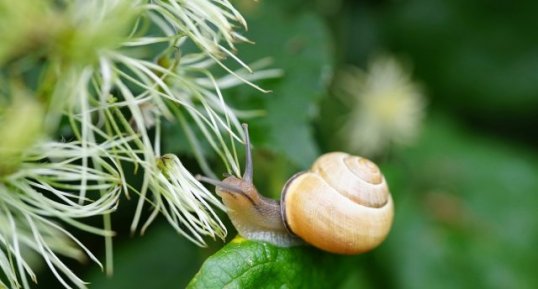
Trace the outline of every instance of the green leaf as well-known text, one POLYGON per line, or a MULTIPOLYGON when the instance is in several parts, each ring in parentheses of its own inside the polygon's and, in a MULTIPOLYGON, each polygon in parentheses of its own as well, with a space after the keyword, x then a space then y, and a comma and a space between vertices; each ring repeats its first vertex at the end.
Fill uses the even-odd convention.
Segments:
POLYGON ((267 243, 246 240, 241 237, 237 237, 214 255, 208 258, 187 288, 191 289, 252 288, 262 289, 267 288, 288 288, 299 289, 334 288, 341 283, 343 273, 350 258, 325 253, 308 246, 301 246, 289 248, 277 247, 267 243))

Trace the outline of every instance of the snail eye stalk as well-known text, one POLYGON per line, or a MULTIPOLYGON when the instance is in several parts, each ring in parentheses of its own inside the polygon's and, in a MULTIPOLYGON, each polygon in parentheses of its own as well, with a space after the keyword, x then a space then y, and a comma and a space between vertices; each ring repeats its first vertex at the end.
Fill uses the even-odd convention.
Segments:
POLYGON ((253 167, 252 160, 251 147, 248 130, 248 125, 245 123, 243 123, 242 126, 244 130, 245 138, 246 158, 245 171, 243 176, 243 180, 249 183, 252 183, 253 179, 253 167))
POLYGON ((195 175, 196 179, 203 182, 207 183, 231 192, 239 193, 244 194, 243 190, 238 186, 227 183, 200 175, 195 175))

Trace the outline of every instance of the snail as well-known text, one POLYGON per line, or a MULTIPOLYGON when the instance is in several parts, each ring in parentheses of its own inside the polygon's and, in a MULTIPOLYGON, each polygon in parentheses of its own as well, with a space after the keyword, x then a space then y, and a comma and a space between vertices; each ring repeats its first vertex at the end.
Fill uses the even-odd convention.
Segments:
POLYGON ((340 254, 359 254, 375 248, 386 238, 391 227, 393 218, 393 201, 386 182, 377 165, 367 159, 340 152, 327 153, 318 158, 309 171, 297 173, 287 181, 283 188, 280 202, 260 195, 253 183, 253 170, 251 149, 247 125, 243 124, 246 140, 246 163, 244 177, 228 176, 222 181, 196 176, 200 180, 216 186, 216 192, 222 199, 231 220, 240 235, 248 239, 266 241, 279 246, 287 247, 307 243, 325 251, 340 254))

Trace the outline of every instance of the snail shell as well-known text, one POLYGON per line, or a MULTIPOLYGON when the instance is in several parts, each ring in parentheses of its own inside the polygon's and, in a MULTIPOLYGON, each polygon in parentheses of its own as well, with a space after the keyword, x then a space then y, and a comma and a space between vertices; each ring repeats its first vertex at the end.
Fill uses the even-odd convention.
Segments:
POLYGON ((364 158, 349 155, 345 153, 336 152, 323 155, 316 161, 309 172, 301 173, 290 179, 284 188, 281 203, 282 217, 287 228, 294 234, 311 244, 319 248, 330 252, 342 254, 356 254, 370 250, 379 245, 386 237, 391 227, 393 218, 393 202, 386 182, 378 167, 372 162, 364 158))

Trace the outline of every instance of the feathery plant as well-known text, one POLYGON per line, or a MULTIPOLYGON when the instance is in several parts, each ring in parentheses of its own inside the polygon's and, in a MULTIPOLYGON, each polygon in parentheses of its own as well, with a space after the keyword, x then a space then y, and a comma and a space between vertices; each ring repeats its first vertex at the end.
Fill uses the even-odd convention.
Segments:
POLYGON ((223 205, 193 177, 177 156, 160 152, 162 121, 178 122, 192 147, 194 154, 205 174, 213 175, 198 144, 205 140, 224 163, 229 173, 239 175, 240 170, 234 143, 242 139, 241 127, 237 118, 240 113, 226 105, 222 90, 245 82, 263 92, 251 80, 279 76, 279 71, 270 69, 254 72, 235 55, 234 43, 247 40, 235 31, 239 27, 247 28, 244 19, 227 0, 108 0, 14 1, 0 0, 0 163, 0 287, 27 288, 36 280, 32 255, 38 254, 65 288, 85 288, 85 282, 78 278, 62 260, 60 255, 78 259, 90 258, 101 266, 100 262, 68 229, 73 228, 104 236, 106 245, 106 271, 112 273, 112 235, 110 214, 116 209, 121 193, 139 198, 131 227, 132 231, 144 231, 159 214, 163 215, 173 228, 197 245, 205 246, 204 237, 224 238, 226 231, 213 209, 223 205), (103 227, 93 227, 84 223, 84 218, 103 217, 103 227), (138 187, 127 182, 126 174, 135 174, 143 180, 138 187), (234 71, 222 62, 228 57, 242 67, 234 71), (225 73, 220 79, 211 72, 215 66, 225 73), (151 213, 144 219, 143 208, 151 208, 151 213), (197 127, 203 139, 198 139, 193 126, 197 127))

